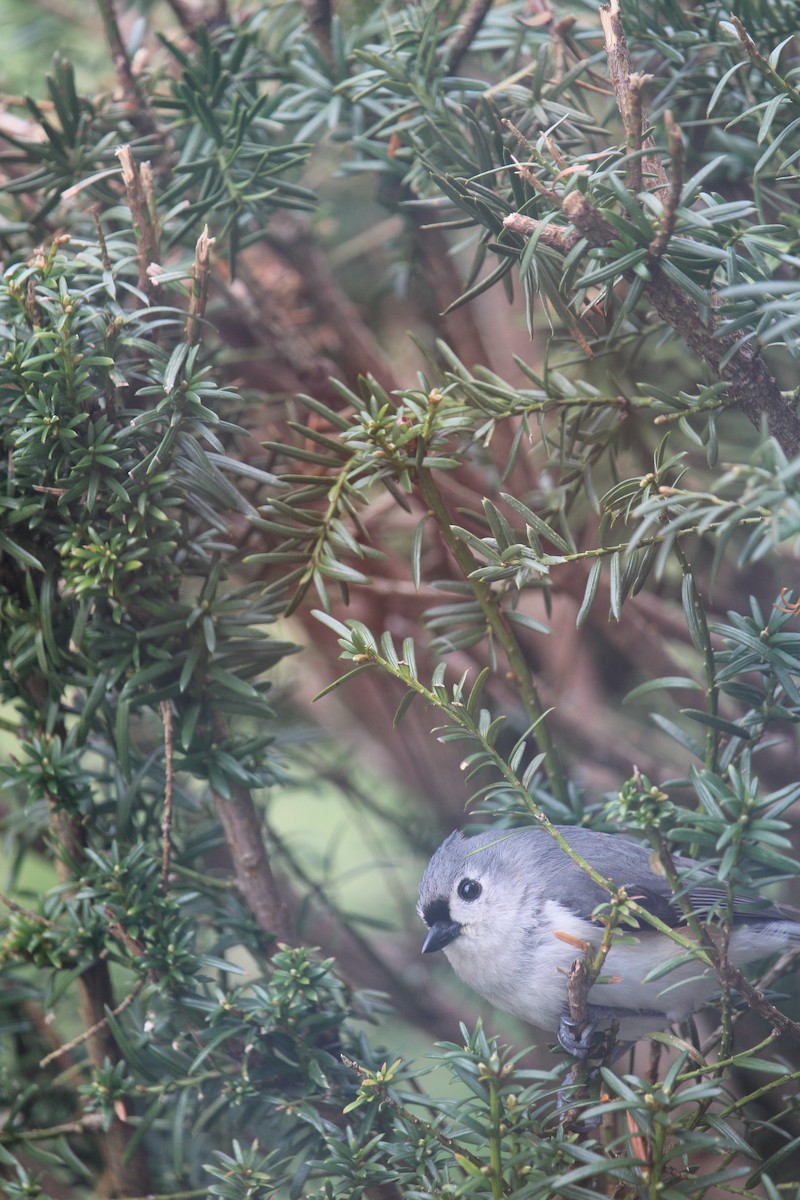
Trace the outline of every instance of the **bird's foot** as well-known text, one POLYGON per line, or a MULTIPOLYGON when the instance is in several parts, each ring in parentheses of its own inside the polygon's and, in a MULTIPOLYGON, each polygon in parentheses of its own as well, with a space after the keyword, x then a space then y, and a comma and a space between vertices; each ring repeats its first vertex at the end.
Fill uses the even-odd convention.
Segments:
POLYGON ((601 1125, 601 1117, 588 1118, 578 1118, 574 1099, 583 1089, 573 1086, 579 1081, 586 1089, 597 1079, 599 1072, 597 1068, 591 1070, 582 1065, 592 1054, 593 1050, 604 1055, 607 1047, 605 1038, 595 1038, 599 1024, 613 1017, 613 1012, 590 1004, 586 1011, 586 1019, 578 1033, 579 1026, 566 1009, 560 1019, 557 1034, 559 1043, 564 1050, 577 1060, 567 1077, 571 1084, 560 1089, 558 1095, 558 1110, 565 1127, 575 1132, 587 1133, 601 1125))
POLYGON ((574 1058, 588 1058, 591 1050, 591 1040, 594 1036, 597 1027, 595 1021, 587 1021, 581 1033, 577 1033, 577 1022, 573 1021, 569 1013, 563 1013, 559 1022, 558 1032, 559 1046, 574 1058))

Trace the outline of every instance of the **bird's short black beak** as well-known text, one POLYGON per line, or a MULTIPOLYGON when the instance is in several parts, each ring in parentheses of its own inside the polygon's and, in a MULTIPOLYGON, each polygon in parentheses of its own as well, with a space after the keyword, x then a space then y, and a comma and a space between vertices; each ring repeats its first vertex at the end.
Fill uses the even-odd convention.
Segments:
POLYGON ((423 943, 421 950, 423 954, 439 951, 451 943, 460 935, 462 926, 457 922, 449 920, 437 920, 431 925, 423 943))

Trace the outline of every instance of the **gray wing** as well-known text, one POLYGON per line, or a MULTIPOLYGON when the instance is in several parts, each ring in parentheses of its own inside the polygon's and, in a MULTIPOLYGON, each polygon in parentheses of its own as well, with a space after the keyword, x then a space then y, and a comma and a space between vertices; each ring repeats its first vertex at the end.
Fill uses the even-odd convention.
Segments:
MULTIPOLYGON (((650 850, 618 835, 561 826, 560 831, 572 848, 613 883, 625 889, 629 897, 671 928, 686 923, 686 915, 665 878, 654 871, 650 864, 650 850)), ((559 850, 548 889, 549 896, 588 920, 597 906, 608 902, 608 893, 588 877, 584 871, 559 850)), ((694 860, 677 855, 674 862, 681 872, 692 872, 699 883, 687 891, 692 910, 702 917, 725 910, 728 903, 728 891, 719 885, 713 873, 705 870, 694 860)), ((733 901, 732 921, 756 921, 795 920, 795 915, 757 895, 737 895, 733 901)))
MULTIPOLYGON (((683 914, 666 879, 652 871, 649 851, 640 845, 617 835, 569 827, 561 827, 560 831, 570 846, 612 883, 625 889, 628 895, 654 916, 672 927, 682 922, 683 914)), ((551 898, 588 920, 598 906, 608 902, 610 894, 593 880, 558 847, 558 853, 551 861, 552 870, 546 891, 551 898)))

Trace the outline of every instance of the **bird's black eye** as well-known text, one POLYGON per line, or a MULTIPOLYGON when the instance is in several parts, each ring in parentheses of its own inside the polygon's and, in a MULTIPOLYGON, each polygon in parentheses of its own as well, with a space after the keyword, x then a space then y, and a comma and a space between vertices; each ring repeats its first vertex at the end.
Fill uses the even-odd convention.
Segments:
POLYGON ((457 893, 460 898, 465 901, 474 901, 482 894, 482 886, 478 881, 468 878, 464 878, 459 883, 457 889, 457 893))

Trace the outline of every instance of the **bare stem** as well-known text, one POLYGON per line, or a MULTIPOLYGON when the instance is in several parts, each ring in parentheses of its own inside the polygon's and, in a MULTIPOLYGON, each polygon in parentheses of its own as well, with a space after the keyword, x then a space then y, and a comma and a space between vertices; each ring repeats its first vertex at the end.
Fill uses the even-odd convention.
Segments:
POLYGON ((173 756, 173 724, 171 703, 165 700, 161 702, 160 708, 164 730, 165 758, 165 778, 164 811, 162 822, 162 857, 161 886, 162 894, 166 895, 168 891, 171 854, 171 838, 173 811, 174 765, 173 756))
POLYGON ((580 235, 575 231, 550 223, 544 223, 520 213, 507 214, 502 223, 509 231, 525 236, 537 235, 539 240, 545 245, 566 254, 580 241, 580 235))
POLYGON ((493 0, 470 0, 457 28, 445 45, 443 52, 443 58, 450 74, 455 74, 462 60, 468 51, 488 12, 492 6, 493 0))
MULTIPOLYGON (((558 194, 541 182, 526 165, 513 158, 517 173, 520 177, 530 184, 533 189, 557 207, 561 206, 558 194)), ((512 132, 520 144, 528 153, 531 158, 536 157, 536 151, 530 142, 516 127, 509 119, 503 119, 502 124, 512 132)))
MULTIPOLYGON (((108 1024, 108 1016, 104 1017, 89 1028, 84 1030, 70 1041, 59 1046, 40 1061, 39 1067, 44 1068, 63 1055, 67 1054, 94 1036, 108 1024)), ((113 1011, 113 1016, 117 1017, 128 1009, 144 987, 146 979, 140 978, 126 997, 113 1011)))
POLYGON ((330 0, 302 0, 302 6, 306 20, 319 45, 328 65, 332 67, 334 63, 334 58, 331 37, 331 20, 332 16, 330 0))
POLYGON ((800 104, 800 91, 779 74, 767 59, 763 56, 737 16, 732 15, 730 19, 743 47, 753 63, 785 94, 796 104, 800 104))
POLYGON ((629 149, 640 148, 646 152, 640 159, 641 165, 639 171, 644 173, 644 184, 651 183, 657 188, 666 187, 668 182, 664 169, 655 151, 655 144, 651 136, 642 137, 642 133, 648 122, 640 97, 632 98, 643 82, 643 77, 634 74, 622 24, 619 0, 610 0, 609 4, 601 4, 599 12, 604 35, 610 75, 614 89, 617 104, 626 134, 626 139, 629 149))
POLYGON ((133 71, 131 61, 122 37, 113 0, 98 0, 98 6, 103 23, 104 29, 120 84, 130 109, 131 120, 142 129, 155 133, 156 125, 149 95, 133 71))
MULTIPOLYGON (((234 864, 239 891, 250 910, 261 933, 271 939, 277 937, 284 941, 291 941, 291 928, 284 901, 271 867, 264 840, 262 824, 249 789, 232 781, 229 798, 212 791, 216 811, 222 824, 227 844, 234 864)), ((215 731, 218 741, 224 741, 228 735, 224 720, 218 713, 215 719, 215 731)))
POLYGON ((121 166, 123 181, 137 239, 139 266, 139 287, 148 293, 154 291, 150 270, 151 264, 158 264, 159 256, 158 231, 151 209, 150 198, 152 177, 149 171, 149 164, 138 165, 134 159, 130 145, 125 144, 117 149, 116 154, 121 166))
MULTIPOLYGON (((109 1029, 106 1012, 116 1010, 108 963, 101 956, 86 967, 77 980, 80 1014, 84 1027, 89 1059, 93 1068, 100 1069, 108 1062, 115 1064, 121 1061, 120 1050, 109 1029)), ((100 1140, 100 1149, 111 1186, 117 1195, 124 1196, 149 1190, 149 1171, 147 1161, 141 1145, 128 1152, 133 1129, 117 1112, 100 1140)), ((85 859, 84 831, 78 819, 58 806, 54 798, 50 801, 50 830, 60 852, 56 862, 58 874, 64 884, 73 883, 80 873, 85 859)))
POLYGON ((630 74, 628 82, 629 89, 628 98, 628 146, 630 157, 628 177, 628 186, 633 193, 641 192, 643 185, 642 156, 643 123, 644 117, 641 94, 642 88, 647 77, 640 74, 630 74))
POLYGON ((671 167, 668 190, 663 200, 664 208, 658 232, 649 247, 651 256, 656 260, 660 259, 666 250, 675 228, 676 214, 681 197, 683 185, 683 170, 684 166, 683 145, 680 127, 673 121, 671 113, 665 111, 664 122, 667 132, 671 167))

